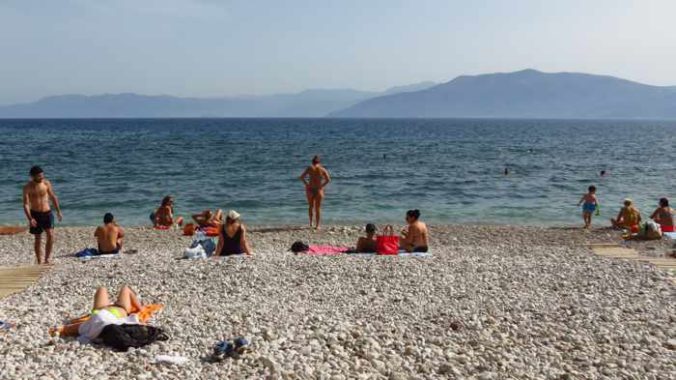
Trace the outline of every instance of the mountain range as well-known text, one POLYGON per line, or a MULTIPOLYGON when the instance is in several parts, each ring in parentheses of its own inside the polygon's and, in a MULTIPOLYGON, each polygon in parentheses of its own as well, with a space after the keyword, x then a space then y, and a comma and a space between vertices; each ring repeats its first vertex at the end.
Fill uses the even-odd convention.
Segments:
POLYGON ((202 98, 185 98, 170 96, 152 96, 129 93, 88 96, 80 95, 67 95, 47 97, 31 103, 0 106, 0 118, 85 118, 146 117, 151 118, 174 117, 320 117, 349 118, 521 118, 586 119, 676 119, 676 87, 649 85, 614 77, 579 73, 547 73, 531 69, 516 72, 485 74, 473 76, 460 76, 446 83, 423 82, 411 85, 395 87, 382 92, 372 92, 349 89, 327 89, 307 90, 299 93, 278 95, 202 98))
POLYGON ((471 76, 460 76, 448 82, 417 91, 381 96, 368 99, 342 110, 331 113, 330 117, 373 118, 553 118, 558 119, 655 118, 676 119, 676 87, 653 86, 613 77, 576 73, 546 73, 531 69, 521 71, 471 76))
POLYGON ((83 95, 63 95, 46 97, 34 102, 29 103, 0 106, 0 118, 136 118, 203 117, 322 117, 334 111, 346 108, 359 102, 374 97, 424 89, 436 84, 432 82, 422 82, 416 84, 394 87, 382 92, 371 92, 348 89, 322 89, 308 90, 293 94, 280 94, 276 95, 202 98, 188 98, 160 95, 154 96, 129 93, 87 96, 83 95))

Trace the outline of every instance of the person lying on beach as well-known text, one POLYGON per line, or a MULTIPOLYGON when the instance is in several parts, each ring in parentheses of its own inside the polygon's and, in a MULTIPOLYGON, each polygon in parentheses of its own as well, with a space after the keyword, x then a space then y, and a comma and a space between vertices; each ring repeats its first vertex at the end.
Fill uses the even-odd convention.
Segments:
POLYGON ((155 227, 170 227, 176 224, 180 226, 183 224, 183 218, 179 217, 174 220, 173 208, 174 202, 173 197, 168 195, 164 197, 159 208, 154 212, 152 216, 153 222, 155 227))
POLYGON ((192 215, 192 218, 199 227, 220 227, 223 223, 223 211, 219 208, 214 214, 211 210, 207 209, 197 214, 192 215))
POLYGON ((94 235, 96 237, 98 245, 98 250, 100 254, 116 254, 120 252, 122 248, 124 233, 123 229, 117 225, 117 224, 114 220, 114 216, 110 213, 105 213, 103 220, 104 225, 96 228, 94 235))
POLYGON ((365 226, 366 237, 359 237, 357 243, 355 251, 358 253, 372 253, 376 252, 376 237, 375 237, 377 230, 376 226, 370 223, 365 226))
POLYGON ((125 285, 120 290, 114 303, 111 303, 108 291, 105 287, 99 287, 96 291, 94 298, 94 304, 92 309, 90 318, 79 326, 79 335, 87 340, 97 339, 106 326, 112 324, 138 324, 139 322, 136 318, 131 315, 134 310, 140 310, 144 308, 131 288, 125 285))
POLYGON ((661 198, 659 201, 659 207, 655 210, 651 216, 651 218, 661 226, 661 232, 674 232, 674 219, 675 211, 669 205, 669 200, 666 198, 661 198))
POLYGON ((598 206, 598 200, 596 196, 596 187, 592 185, 593 186, 589 186, 587 193, 583 195, 578 203, 578 207, 582 204, 582 213, 584 224, 584 228, 590 228, 592 221, 592 214, 597 210, 598 206))
POLYGON ((421 214, 419 210, 408 210, 406 214, 406 221, 408 225, 407 228, 401 231, 400 247, 408 252, 428 252, 428 230, 426 224, 419 220, 421 214))
POLYGON ((240 220, 240 214, 233 210, 229 210, 226 216, 226 220, 220 231, 218 243, 213 257, 243 254, 251 255, 252 253, 247 237, 246 229, 240 220))
POLYGON ((624 205, 620 210, 616 218, 611 218, 610 220, 613 228, 622 229, 627 229, 634 233, 638 232, 641 219, 640 211, 633 205, 633 201, 630 199, 625 199, 623 203, 624 205))
POLYGON ((324 197, 324 189, 331 181, 329 173, 321 164, 320 157, 314 155, 311 166, 307 167, 299 178, 305 186, 306 195, 308 204, 308 211, 310 228, 313 228, 313 215, 316 229, 320 229, 321 209, 321 204, 324 197))

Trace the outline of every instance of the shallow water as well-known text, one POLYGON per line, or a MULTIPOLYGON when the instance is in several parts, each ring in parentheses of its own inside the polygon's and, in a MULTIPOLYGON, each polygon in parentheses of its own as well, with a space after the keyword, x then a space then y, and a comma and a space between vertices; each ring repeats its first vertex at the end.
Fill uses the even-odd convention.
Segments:
POLYGON ((148 215, 166 193, 176 196, 176 213, 182 215, 213 207, 238 210, 248 223, 277 225, 307 223, 307 208, 303 186, 297 178, 315 153, 320 155, 333 178, 323 207, 325 223, 401 222, 406 209, 419 208, 426 220, 436 223, 579 224, 578 200, 589 184, 597 184, 603 219, 613 217, 623 198, 632 197, 644 214, 651 212, 660 196, 676 197, 676 122, 635 121, 406 120, 256 119, 146 119, 134 120, 0 120, 0 162, 4 179, 0 184, 0 224, 24 223, 21 205, 21 189, 31 165, 41 165, 52 182, 63 207, 66 225, 89 225, 99 223, 104 212, 112 211, 123 225, 149 224, 148 215), (600 179, 601 169, 610 174, 600 179), (506 166, 511 174, 502 174, 506 166))

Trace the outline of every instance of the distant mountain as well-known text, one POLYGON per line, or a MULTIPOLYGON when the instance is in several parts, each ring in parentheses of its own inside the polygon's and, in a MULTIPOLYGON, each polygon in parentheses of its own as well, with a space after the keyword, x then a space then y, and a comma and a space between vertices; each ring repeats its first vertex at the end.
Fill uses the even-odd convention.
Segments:
POLYGON ((676 87, 664 87, 647 85, 613 77, 576 73, 547 73, 529 69, 523 71, 458 77, 449 82, 418 91, 390 94, 365 100, 338 112, 329 113, 329 117, 402 118, 440 118, 463 117, 498 118, 664 118, 671 119, 676 118, 676 87))
POLYGON ((31 103, 0 106, 0 118, 83 118, 166 117, 321 117, 331 112, 346 108, 366 99, 381 95, 422 88, 434 84, 426 82, 407 86, 402 86, 390 89, 384 92, 370 92, 347 89, 315 89, 293 94, 285 94, 262 96, 223 97, 209 98, 185 98, 170 96, 152 96, 129 93, 88 96, 80 95, 64 95, 47 97, 31 103))

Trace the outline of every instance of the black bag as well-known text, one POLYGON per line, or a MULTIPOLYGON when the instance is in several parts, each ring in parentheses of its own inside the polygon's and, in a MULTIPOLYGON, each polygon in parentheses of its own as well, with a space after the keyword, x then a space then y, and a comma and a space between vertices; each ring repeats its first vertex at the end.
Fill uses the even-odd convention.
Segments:
POLYGON ((157 341, 165 341, 169 339, 168 335, 160 328, 148 325, 130 324, 126 324, 118 325, 112 324, 104 327, 99 337, 102 341, 104 345, 111 347, 119 351, 126 351, 131 347, 137 348, 142 347, 157 341))
POLYGON ((298 253, 305 252, 309 250, 309 246, 303 242, 301 241, 297 241, 293 243, 290 250, 294 253, 298 253))

